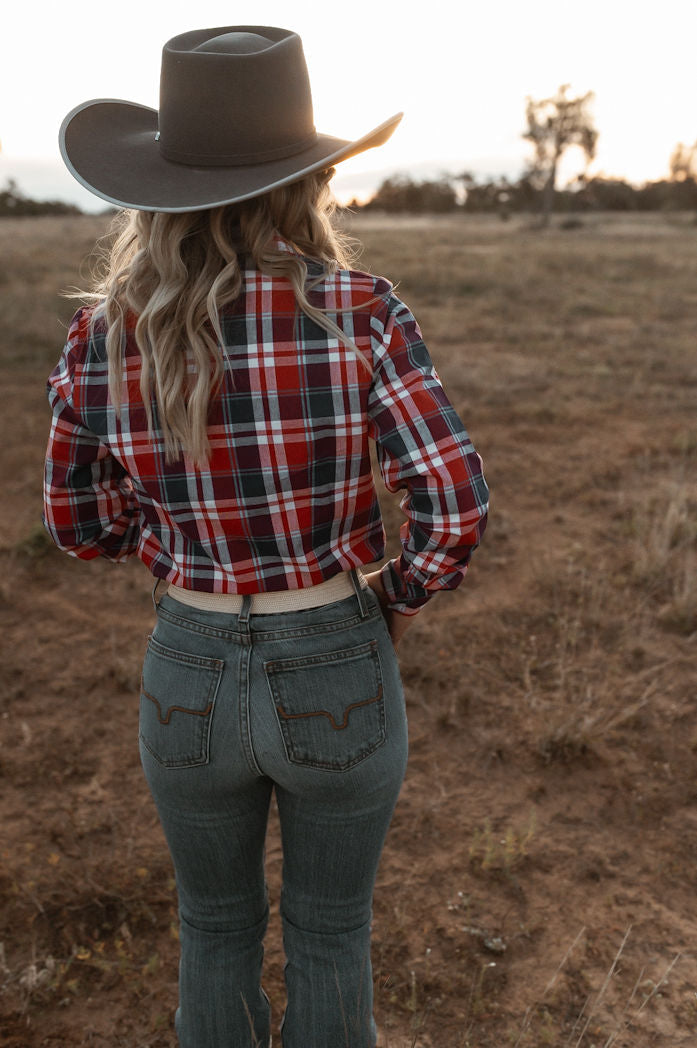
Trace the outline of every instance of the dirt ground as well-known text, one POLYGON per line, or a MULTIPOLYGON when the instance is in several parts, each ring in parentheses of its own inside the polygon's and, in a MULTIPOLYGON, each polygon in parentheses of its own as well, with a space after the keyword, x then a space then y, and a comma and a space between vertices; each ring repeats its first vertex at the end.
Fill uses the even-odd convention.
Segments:
MULTIPOLYGON (((400 652, 410 723, 410 763, 382 862, 375 898, 374 949, 376 1012, 384 1048, 674 1048, 697 1044, 697 916, 694 903, 697 854, 697 227, 689 215, 584 218, 580 227, 539 233, 524 219, 353 219, 353 230, 366 244, 360 267, 391 276, 418 317, 444 384, 482 454, 492 492, 491 525, 461 589, 435 598, 411 628, 400 652)), ((85 281, 84 259, 105 218, 0 221, 0 355, 4 396, 0 517, 2 667, 0 686, 0 1042, 3 1048, 170 1048, 176 995, 177 929, 171 865, 137 758, 139 664, 153 620, 149 577, 141 564, 80 563, 52 549, 41 528, 41 470, 49 417, 43 389, 74 307, 56 291, 85 281)), ((279 1021, 283 994, 278 897, 282 853, 274 819, 267 849, 272 915, 264 983, 279 1021)), ((393 554, 401 512, 387 495, 384 513, 393 554)))

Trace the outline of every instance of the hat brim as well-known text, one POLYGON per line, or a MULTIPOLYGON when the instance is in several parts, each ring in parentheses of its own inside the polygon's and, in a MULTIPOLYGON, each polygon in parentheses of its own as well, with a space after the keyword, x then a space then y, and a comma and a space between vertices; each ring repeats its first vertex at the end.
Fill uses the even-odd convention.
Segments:
POLYGON ((81 104, 67 115, 60 128, 59 145, 64 162, 77 181, 94 194, 115 206, 132 209, 165 212, 184 212, 207 209, 246 200, 300 179, 311 172, 329 167, 387 141, 404 114, 396 114, 359 139, 351 141, 320 134, 312 146, 293 156, 254 165, 223 167, 190 166, 169 161, 161 155, 156 136, 158 125, 158 111, 135 103, 111 99, 96 99, 81 104))

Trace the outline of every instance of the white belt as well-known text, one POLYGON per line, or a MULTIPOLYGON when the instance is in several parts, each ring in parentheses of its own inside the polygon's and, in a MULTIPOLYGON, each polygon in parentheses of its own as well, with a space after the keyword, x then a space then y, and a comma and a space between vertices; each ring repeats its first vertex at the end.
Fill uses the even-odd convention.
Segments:
MULTIPOLYGON (((255 593, 251 595, 251 604, 250 613, 255 614, 268 614, 306 609, 320 606, 344 599, 353 595, 355 591, 351 578, 350 572, 344 572, 326 581, 302 589, 255 593)), ((166 594, 189 606, 204 610, 237 614, 242 610, 243 594, 214 593, 185 589, 170 582, 166 594)), ((359 571, 358 578, 363 589, 367 588, 367 584, 359 571)))

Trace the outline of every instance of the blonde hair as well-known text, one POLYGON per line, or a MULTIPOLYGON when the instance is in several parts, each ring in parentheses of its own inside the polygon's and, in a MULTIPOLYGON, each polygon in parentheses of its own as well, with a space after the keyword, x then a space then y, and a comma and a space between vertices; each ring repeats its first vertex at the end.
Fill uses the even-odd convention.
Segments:
POLYGON ((235 301, 242 290, 242 272, 245 254, 262 273, 290 281, 298 307, 329 333, 356 351, 370 372, 370 362, 331 318, 308 300, 308 270, 303 255, 323 263, 325 273, 348 267, 353 255, 347 239, 333 228, 330 220, 335 204, 327 186, 334 170, 329 169, 240 204, 184 213, 129 211, 117 216, 115 237, 102 276, 87 297, 99 303, 92 320, 105 317, 110 398, 118 414, 122 398, 124 328, 128 312, 136 316, 135 339, 142 358, 140 388, 151 433, 153 428, 151 394, 154 390, 167 461, 176 460, 183 451, 189 453, 197 464, 205 464, 210 452, 207 428, 209 400, 223 378, 221 309, 235 301), (299 254, 279 249, 272 240, 278 232, 299 254))

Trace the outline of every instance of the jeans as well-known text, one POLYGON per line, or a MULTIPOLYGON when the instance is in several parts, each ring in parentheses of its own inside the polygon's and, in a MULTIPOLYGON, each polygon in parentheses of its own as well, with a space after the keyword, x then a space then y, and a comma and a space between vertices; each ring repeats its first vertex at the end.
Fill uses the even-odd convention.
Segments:
POLYGON ((159 601, 156 627, 148 643, 141 690, 140 757, 164 829, 175 870, 179 905, 181 954, 176 1028, 181 1048, 266 1048, 270 1040, 270 1005, 260 983, 268 904, 264 872, 264 845, 271 794, 275 789, 283 846, 282 918, 287 1006, 281 1027, 283 1048, 375 1048, 370 941, 372 895, 379 858, 404 775, 407 755, 407 731, 403 692, 395 653, 375 593, 361 588, 353 572, 355 596, 316 608, 254 616, 247 597, 239 615, 193 609, 166 595, 159 601))

